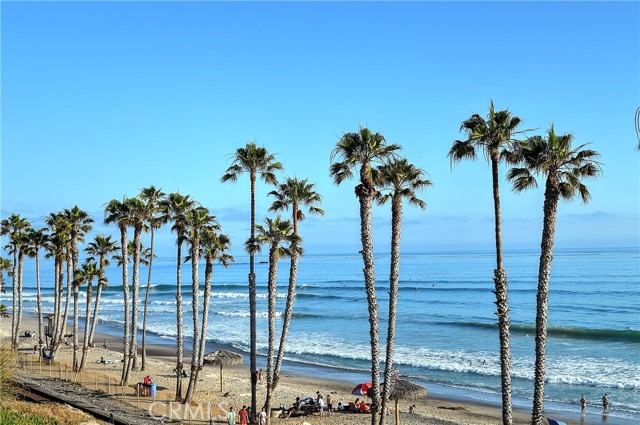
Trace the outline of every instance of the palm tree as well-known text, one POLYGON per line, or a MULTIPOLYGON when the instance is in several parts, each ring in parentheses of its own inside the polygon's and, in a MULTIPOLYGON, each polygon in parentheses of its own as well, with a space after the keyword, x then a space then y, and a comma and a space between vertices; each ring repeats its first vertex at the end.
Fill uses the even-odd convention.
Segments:
MULTIPOLYGON (((271 154, 263 147, 258 147, 255 143, 250 141, 244 148, 238 148, 232 156, 232 164, 221 178, 221 182, 237 181, 239 174, 248 173, 250 178, 251 202, 250 237, 247 243, 249 247, 255 245, 255 189, 256 181, 258 174, 265 183, 274 185, 278 184, 275 172, 282 169, 282 164, 276 160, 275 156, 271 154)), ((255 416, 257 393, 257 369, 256 360, 257 344, 256 321, 256 290, 254 258, 254 252, 250 249, 249 256, 249 273, 248 277, 250 320, 250 366, 251 388, 251 411, 255 416)))
POLYGON ((534 174, 546 176, 543 213, 544 213, 538 281, 536 317, 536 358, 534 382, 534 395, 532 417, 532 424, 539 425, 546 421, 543 415, 544 405, 544 387, 545 373, 549 285, 554 245, 558 201, 562 199, 570 201, 579 195, 585 204, 590 200, 589 189, 582 183, 582 179, 601 175, 601 164, 596 161, 600 153, 590 149, 584 149, 585 144, 572 148, 573 137, 571 134, 557 135, 552 124, 546 140, 540 136, 534 136, 518 144, 518 149, 510 159, 525 166, 521 168, 513 168, 508 174, 508 178, 513 184, 514 191, 518 192, 538 186, 534 174))
POLYGON ((138 356, 137 349, 137 341, 138 305, 140 282, 141 237, 142 233, 146 228, 146 221, 149 215, 147 205, 139 198, 130 198, 125 201, 130 215, 130 226, 134 228, 133 243, 132 291, 131 335, 129 365, 128 369, 137 369, 137 360, 138 356))
MULTIPOLYGON (((100 279, 102 273, 100 268, 93 258, 89 257, 84 262, 80 270, 75 274, 76 288, 78 288, 84 283, 88 284, 86 292, 87 296, 86 303, 85 322, 83 340, 82 355, 78 371, 82 371, 84 368, 89 347, 90 322, 92 297, 92 283, 95 278, 100 279)), ((77 333, 77 308, 74 308, 74 342, 76 339, 75 333, 77 333)), ((77 302, 77 290, 74 293, 77 302)))
POLYGON ((268 193, 276 198, 269 210, 274 211, 282 211, 291 208, 292 212, 293 236, 290 247, 290 263, 289 282, 281 337, 273 373, 272 389, 276 389, 279 379, 280 371, 284 355, 285 347, 292 316, 295 298, 298 264, 301 249, 299 246, 301 242, 298 231, 298 222, 306 218, 300 206, 307 206, 310 214, 324 215, 324 211, 316 205, 322 201, 322 197, 315 191, 314 184, 307 183, 307 179, 287 178, 284 183, 280 184, 277 189, 268 193))
POLYGON ((128 381, 128 366, 130 335, 130 327, 131 321, 129 303, 128 258, 127 252, 128 244, 128 237, 127 230, 130 220, 129 208, 125 198, 122 202, 115 199, 112 200, 106 205, 104 219, 105 224, 116 224, 120 230, 121 240, 122 276, 124 315, 123 338, 123 366, 121 378, 121 385, 127 385, 128 381))
MULTIPOLYGON (((379 377, 379 324, 377 299, 375 285, 375 269, 373 253, 373 239, 371 221, 372 202, 377 193, 374 182, 375 171, 373 165, 396 155, 396 151, 401 147, 396 144, 387 145, 384 136, 379 133, 373 133, 367 128, 361 126, 358 132, 344 134, 330 155, 331 163, 330 172, 335 184, 339 185, 348 179, 353 178, 353 169, 358 167, 360 183, 355 187, 355 193, 359 200, 360 208, 361 236, 364 278, 369 312, 373 395, 373 402, 380 406, 379 377)), ((378 410, 372 413, 372 425, 376 425, 378 418, 378 410)))
POLYGON ((147 284, 145 294, 143 314, 142 343, 142 348, 141 371, 146 370, 146 338, 147 320, 148 304, 151 282, 152 271, 154 252, 154 230, 159 228, 166 223, 166 216, 163 212, 162 200, 167 196, 161 189, 156 189, 153 185, 149 187, 141 190, 140 197, 146 204, 146 209, 148 214, 147 219, 147 226, 150 230, 150 260, 148 268, 147 284))
POLYGON ((258 251, 261 244, 269 244, 269 250, 268 295, 268 315, 269 329, 267 363, 267 390, 265 404, 265 408, 267 415, 267 423, 270 423, 271 398, 273 389, 272 385, 274 373, 274 357, 276 325, 275 327, 276 311, 277 283, 277 270, 279 257, 287 256, 289 251, 282 244, 286 242, 290 242, 294 237, 291 222, 287 220, 282 220, 279 215, 275 219, 265 218, 265 226, 260 225, 256 225, 257 237, 255 247, 258 251))
POLYGON ((199 355, 199 366, 196 372, 195 381, 197 385, 200 370, 202 369, 205 351, 211 289, 211 284, 213 272, 213 264, 216 260, 226 268, 228 268, 229 263, 234 261, 234 257, 227 253, 230 250, 231 242, 230 238, 224 234, 217 234, 216 231, 220 229, 216 226, 209 226, 203 229, 201 239, 201 256, 205 258, 205 283, 203 299, 203 318, 201 328, 199 355))
MULTIPOLYGON (((203 303, 202 322, 198 331, 199 345, 197 349, 197 368, 191 373, 187 394, 184 400, 189 400, 195 392, 197 384, 199 380, 199 374, 202 369, 203 365, 205 350, 211 290, 211 283, 213 271, 213 264, 217 259, 226 269, 230 262, 234 261, 233 257, 227 253, 230 247, 231 242, 228 236, 223 234, 218 235, 219 225, 215 222, 202 227, 199 233, 200 247, 199 251, 201 256, 206 260, 205 273, 205 282, 203 298, 203 303)), ((191 255, 185 259, 185 262, 191 260, 191 255)))
POLYGON ((476 149, 482 150, 491 165, 493 190, 495 229, 496 257, 496 268, 494 272, 494 278, 496 302, 499 330, 501 369, 502 406, 502 415, 503 425, 510 425, 512 421, 510 340, 510 324, 508 302, 508 288, 507 275, 503 265, 502 246, 501 216, 499 186, 499 172, 500 150, 510 146, 514 141, 513 136, 523 132, 516 130, 521 121, 518 117, 513 117, 508 110, 495 112, 493 102, 491 102, 488 115, 486 119, 477 114, 462 122, 460 130, 465 132, 468 137, 465 141, 455 141, 448 154, 452 164, 457 163, 465 159, 476 159, 476 149))
POLYGON ((78 247, 78 242, 84 242, 84 235, 92 229, 91 223, 94 221, 86 212, 82 210, 81 211, 77 205, 69 209, 65 209, 63 213, 66 220, 69 226, 69 233, 71 241, 72 268, 74 273, 79 270, 78 261, 79 252, 78 247))
POLYGON ((218 226, 216 218, 209 214, 208 208, 198 207, 187 212, 186 217, 186 221, 189 241, 191 246, 189 260, 191 261, 192 271, 192 306, 193 328, 193 336, 192 355, 190 379, 184 401, 186 403, 190 403, 195 387, 195 377, 199 364, 199 355, 201 331, 199 316, 199 273, 200 241, 202 231, 206 228, 213 226, 218 226))
MULTIPOLYGON (((426 203, 417 197, 416 192, 421 191, 432 185, 431 181, 424 178, 425 172, 410 163, 404 158, 399 159, 393 158, 378 168, 377 182, 381 190, 390 191, 385 194, 379 193, 377 200, 380 206, 391 200, 392 221, 391 256, 389 282, 389 312, 383 389, 381 405, 381 411, 386 412, 386 404, 391 390, 393 361, 395 346, 395 330, 399 289, 400 248, 402 221, 402 203, 404 198, 408 199, 409 203, 422 209, 426 209, 426 203)), ((380 418, 380 424, 384 425, 386 415, 382 414, 380 418)))
POLYGON ((64 313, 62 304, 64 292, 64 265, 68 258, 67 252, 70 242, 67 223, 61 211, 60 213, 52 213, 46 218, 45 222, 51 231, 51 236, 47 248, 48 252, 47 257, 54 257, 54 288, 55 293, 54 318, 54 325, 51 334, 51 338, 50 355, 56 355, 61 343, 65 328, 67 317, 71 291, 71 280, 67 279, 67 288, 65 300, 64 313))
POLYGON ((96 235, 93 241, 89 243, 85 250, 90 256, 98 257, 98 262, 100 275, 98 279, 97 289, 95 302, 89 335, 89 346, 93 345, 95 332, 98 322, 98 314, 102 291, 108 288, 108 280, 105 274, 106 267, 110 264, 108 257, 118 251, 116 241, 112 239, 112 236, 100 235, 96 235))
POLYGON ((35 257, 37 300, 38 322, 38 353, 40 353, 44 344, 44 331, 43 322, 42 301, 40 275, 40 249, 46 245, 48 241, 48 236, 45 228, 37 230, 31 230, 28 234, 29 248, 28 255, 35 257))
POLYGON ((18 214, 13 213, 6 219, 0 221, 0 234, 9 236, 9 244, 7 245, 10 254, 13 254, 13 265, 11 273, 12 279, 12 317, 11 340, 11 345, 13 349, 17 349, 20 317, 21 311, 22 295, 20 261, 19 257, 24 240, 23 235, 31 226, 28 220, 22 217, 18 214))
POLYGON ((163 210, 166 215, 166 219, 173 222, 172 231, 176 232, 177 257, 176 274, 176 293, 177 315, 177 341, 176 388, 176 400, 182 399, 182 380, 184 345, 183 326, 183 311, 181 289, 181 266, 182 244, 184 241, 186 229, 185 217, 187 212, 196 207, 196 202, 187 195, 182 195, 178 193, 171 193, 162 201, 163 210))

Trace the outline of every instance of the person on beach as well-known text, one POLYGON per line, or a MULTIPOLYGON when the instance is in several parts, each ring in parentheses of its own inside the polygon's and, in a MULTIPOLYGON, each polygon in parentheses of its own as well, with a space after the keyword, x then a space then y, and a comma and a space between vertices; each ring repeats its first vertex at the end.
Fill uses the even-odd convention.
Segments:
POLYGON ((235 425, 236 423, 235 417, 235 413, 232 406, 231 405, 229 412, 228 410, 227 417, 228 425, 235 425))
POLYGON ((262 408, 262 411, 260 412, 259 419, 259 424, 262 425, 266 425, 267 417, 265 409, 266 408, 262 408))
POLYGON ((586 407, 587 403, 585 395, 583 394, 580 400, 581 408, 581 414, 584 416, 586 413, 586 407))
POLYGON ((263 384, 264 376, 264 372, 262 368, 260 368, 258 372, 258 381, 261 386, 263 384))
POLYGON ((333 400, 330 394, 327 394, 326 399, 327 404, 327 408, 328 416, 331 416, 333 411, 333 400))
POLYGON ((318 400, 317 405, 319 409, 320 417, 324 417, 324 406, 325 408, 324 401, 322 395, 318 395, 318 400))
POLYGON ((246 406, 243 406, 241 410, 238 413, 239 418, 240 420, 240 424, 243 425, 248 425, 248 416, 249 418, 248 412, 246 408, 246 406))
POLYGON ((108 342, 106 338, 105 337, 102 348, 105 350, 109 349, 108 348, 108 342))
POLYGON ((604 413, 608 413, 608 409, 609 403, 608 396, 606 393, 602 398, 603 407, 604 411, 604 413))
POLYGON ((289 410, 286 416, 284 416, 284 418, 288 418, 291 417, 292 414, 296 414, 299 412, 300 408, 300 397, 296 397, 296 401, 294 402, 292 406, 289 410))

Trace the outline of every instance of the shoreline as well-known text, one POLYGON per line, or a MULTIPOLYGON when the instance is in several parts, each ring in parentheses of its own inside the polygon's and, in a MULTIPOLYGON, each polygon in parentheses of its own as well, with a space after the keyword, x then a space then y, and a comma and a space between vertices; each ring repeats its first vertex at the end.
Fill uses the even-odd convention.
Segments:
MULTIPOLYGON (((481 393, 474 397, 473 391, 421 382, 417 382, 427 386, 429 396, 413 401, 401 401, 402 423, 421 423, 446 424, 488 424, 501 423, 501 406, 481 397, 481 393), (409 404, 416 404, 417 414, 407 414, 409 404)), ((357 383, 371 380, 367 373, 284 360, 280 382, 272 408, 277 408, 281 403, 289 407, 296 396, 313 396, 318 388, 323 393, 329 389, 336 399, 348 403, 354 397, 349 393, 357 383)), ((176 386, 170 371, 175 365, 176 348, 174 340, 147 332, 147 352, 149 372, 159 384, 170 392, 176 386)), ((250 388, 248 376, 248 354, 229 345, 216 343, 207 343, 207 352, 224 349, 241 353, 245 361, 242 365, 225 367, 225 381, 230 382, 224 390, 235 390, 235 394, 229 394, 228 400, 220 400, 219 407, 223 410, 231 405, 237 410, 244 404, 250 404, 250 388)), ((578 403, 575 412, 547 408, 548 415, 570 424, 590 425, 588 424, 630 425, 635 421, 589 412, 585 418, 581 418, 578 403)), ((101 347, 104 339, 108 339, 109 355, 121 355, 122 331, 115 324, 100 322, 96 331, 95 342, 97 347, 101 347)), ((520 407, 514 399, 513 412, 513 424, 528 424, 530 420, 530 411, 520 407)), ((22 318, 21 333, 26 329, 37 330, 37 316, 27 312, 22 318)), ((185 338, 184 363, 188 371, 190 362, 191 352, 189 340, 185 338)), ((215 389, 218 381, 211 373, 203 373, 205 383, 215 389), (207 382, 211 376, 213 381, 207 382)), ((89 360, 88 369, 96 367, 94 357, 106 354, 104 350, 96 348, 89 360)), ((265 368, 266 357, 258 355, 258 367, 265 368)), ((259 386, 258 401, 264 400, 264 386, 259 386)), ((110 370, 119 373, 121 365, 110 365, 110 370)), ((139 375, 141 381, 143 372, 133 372, 134 379, 139 375)), ((285 423, 285 420, 275 420, 271 423, 285 423)), ((218 368, 204 367, 207 372, 218 368)), ((6 324, 10 323, 10 319, 2 319, 6 324)), ((104 364, 97 367, 105 370, 104 364)), ((72 354, 71 350, 66 350, 66 354, 72 354)), ((347 415, 362 418, 366 416, 347 415)), ((327 418, 319 418, 325 423, 327 418)))

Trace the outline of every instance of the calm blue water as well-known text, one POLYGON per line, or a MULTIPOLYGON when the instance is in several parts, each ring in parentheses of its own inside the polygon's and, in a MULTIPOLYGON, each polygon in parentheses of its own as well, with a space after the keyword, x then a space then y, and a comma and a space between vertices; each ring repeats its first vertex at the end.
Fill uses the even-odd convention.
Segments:
MULTIPOLYGON (((610 416, 640 421, 640 256, 637 250, 555 252, 550 293, 546 397, 548 406, 557 411, 577 411, 580 395, 587 395, 590 413, 601 413, 599 399, 607 392, 613 406, 610 416)), ((494 256, 490 253, 404 254, 401 266, 401 281, 395 362, 402 375, 448 391, 459 391, 478 400, 499 403, 500 371, 493 289, 494 256)), ((367 305, 363 288, 361 256, 304 256, 300 262, 296 305, 287 351, 288 359, 304 363, 343 369, 345 373, 366 371, 369 366, 369 331, 367 305)), ((527 409, 533 394, 534 334, 538 252, 507 253, 505 261, 509 279, 512 329, 513 393, 516 403, 527 409)), ((241 258, 228 269, 216 265, 208 337, 212 341, 248 350, 248 331, 247 258, 241 258)), ((167 338, 175 337, 175 258, 160 258, 154 262, 150 331, 167 338)), ((109 271, 110 287, 104 294, 99 317, 108 323, 121 324, 123 315, 119 271, 114 267, 109 271)), ((259 335, 258 348, 265 354, 267 346, 266 291, 267 264, 256 262, 258 283, 259 335)), ((385 255, 375 257, 382 335, 386 335, 386 322, 389 257, 385 255)), ((32 262, 25 267, 25 307, 28 312, 35 307, 35 285, 32 262)), ((289 262, 282 260, 279 267, 278 310, 281 315, 284 309, 289 262)), ((50 311, 53 307, 51 263, 42 266, 45 308, 50 311)), ((187 263, 183 275, 186 334, 190 334, 190 267, 187 263)), ((0 302, 10 305, 9 295, 0 295, 0 302)), ((146 271, 143 267, 141 274, 146 284, 146 271)))

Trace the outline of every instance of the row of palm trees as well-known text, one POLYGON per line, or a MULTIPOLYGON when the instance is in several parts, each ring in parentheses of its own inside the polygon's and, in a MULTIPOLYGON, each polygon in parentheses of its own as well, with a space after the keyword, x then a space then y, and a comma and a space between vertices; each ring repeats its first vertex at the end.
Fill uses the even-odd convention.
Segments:
MULTIPOLYGON (((546 329, 548 292, 558 200, 580 196, 586 203, 590 194, 581 179, 600 175, 601 169, 597 152, 581 146, 572 149, 572 135, 556 135, 552 125, 546 137, 538 136, 520 139, 527 130, 517 130, 522 121, 507 110, 495 111, 492 101, 486 118, 476 114, 462 122, 460 129, 467 137, 453 143, 448 155, 452 164, 475 158, 480 150, 491 164, 495 222, 496 266, 493 277, 500 346, 503 424, 512 424, 510 335, 507 276, 503 261, 499 180, 499 163, 504 162, 512 166, 507 175, 516 192, 536 186, 535 174, 546 177, 543 227, 540 262, 536 327, 536 364, 532 423, 541 424, 543 419, 546 329)), ((384 424, 385 416, 377 413, 384 410, 391 389, 398 293, 402 208, 403 198, 423 209, 427 206, 416 194, 431 185, 424 172, 399 155, 399 144, 387 144, 383 135, 362 127, 356 132, 343 134, 331 154, 330 174, 337 186, 357 175, 355 194, 359 202, 364 281, 369 311, 373 402, 380 406, 372 416, 372 424, 384 424), (380 390, 380 342, 371 217, 373 202, 383 204, 390 201, 392 214, 389 319, 385 359, 384 384, 380 390)), ((146 307, 151 279, 154 230, 171 221, 176 236, 177 256, 176 274, 177 338, 176 365, 176 399, 181 399, 184 342, 181 285, 182 246, 186 241, 190 248, 186 259, 192 266, 194 343, 190 380, 184 401, 191 399, 202 364, 213 262, 218 261, 226 266, 233 259, 227 252, 231 241, 219 232, 219 223, 191 197, 175 193, 167 195, 152 186, 136 197, 110 201, 105 208, 105 222, 119 227, 125 322, 123 340, 124 361, 121 381, 126 384, 131 370, 137 368, 137 310, 140 286, 141 234, 150 230, 151 242, 143 324, 142 369, 145 364, 146 307), (202 256, 206 261, 202 321, 199 317, 199 290, 198 261, 202 256), (129 249, 133 260, 131 292, 128 275, 129 249), (133 244, 128 241, 128 228, 133 228, 133 244)), ((307 206, 310 213, 322 214, 321 197, 307 180, 289 178, 279 185, 275 173, 283 167, 266 149, 249 142, 231 155, 232 163, 221 178, 222 182, 237 181, 240 175, 248 173, 250 182, 250 235, 245 244, 249 256, 250 362, 252 411, 256 412, 257 375, 256 358, 256 281, 254 256, 264 243, 269 246, 268 296, 269 344, 267 359, 267 411, 278 381, 294 304, 298 262, 302 249, 297 223, 305 217, 300 207, 307 206), (278 259, 290 256, 289 284, 279 348, 276 356, 275 303, 278 259), (255 190, 258 177, 277 188, 268 194, 275 198, 270 211, 292 210, 292 221, 268 217, 262 226, 255 223, 255 190)), ((79 269, 77 244, 90 228, 91 219, 75 207, 60 213, 68 222, 51 219, 52 240, 59 239, 64 249, 50 251, 56 262, 56 312, 55 341, 60 341, 60 326, 65 323, 71 288, 76 302, 78 282, 88 282, 87 296, 89 305, 92 280, 98 279, 98 291, 92 324, 85 323, 90 329, 84 345, 91 342, 101 290, 104 286, 104 268, 112 251, 99 247, 97 238, 89 252, 100 260, 89 260, 79 269), (67 268, 67 301, 62 314, 64 264, 67 268)), ((14 257, 11 273, 14 284, 12 335, 15 344, 20 320, 22 260, 25 253, 33 252, 20 242, 30 227, 19 217, 12 216, 2 222, 2 233, 10 236, 9 251, 14 257)), ((74 318, 74 364, 77 350, 77 322, 74 318)), ((11 263, 3 260, 1 268, 8 269, 11 263)))
MULTIPOLYGON (((557 135, 552 124, 545 137, 537 136, 522 139, 522 134, 530 130, 517 130, 522 121, 507 110, 496 111, 492 101, 487 118, 474 114, 462 123, 460 129, 468 138, 455 141, 448 153, 452 165, 464 159, 475 159, 480 150, 491 165, 496 253, 496 266, 493 279, 498 321, 501 369, 502 421, 505 425, 512 423, 510 335, 507 274, 503 263, 499 174, 499 165, 502 160, 512 167, 506 175, 516 193, 538 186, 534 175, 541 175, 546 178, 538 283, 536 317, 536 354, 532 424, 541 425, 545 420, 543 415, 549 282, 553 253, 557 206, 560 199, 571 200, 579 195, 585 204, 591 196, 582 179, 601 175, 601 165, 598 161, 599 153, 582 145, 572 148, 572 134, 557 135)), ((372 425, 385 423, 385 416, 376 414, 383 411, 389 392, 394 343, 393 334, 397 303, 397 283, 399 267, 399 246, 401 227, 402 197, 409 197, 409 202, 424 208, 425 204, 415 196, 415 192, 429 186, 431 182, 422 178, 423 172, 398 156, 399 145, 386 143, 384 136, 361 127, 358 132, 344 134, 332 152, 330 174, 337 185, 353 177, 353 171, 359 172, 359 183, 354 190, 359 201, 364 281, 369 311, 373 402, 383 407, 372 414, 372 425), (378 308, 376 295, 371 218, 372 204, 375 199, 381 201, 392 198, 392 231, 389 318, 384 388, 380 394, 379 381, 380 374, 378 308), (380 194, 381 189, 391 190, 386 194, 380 194)))

